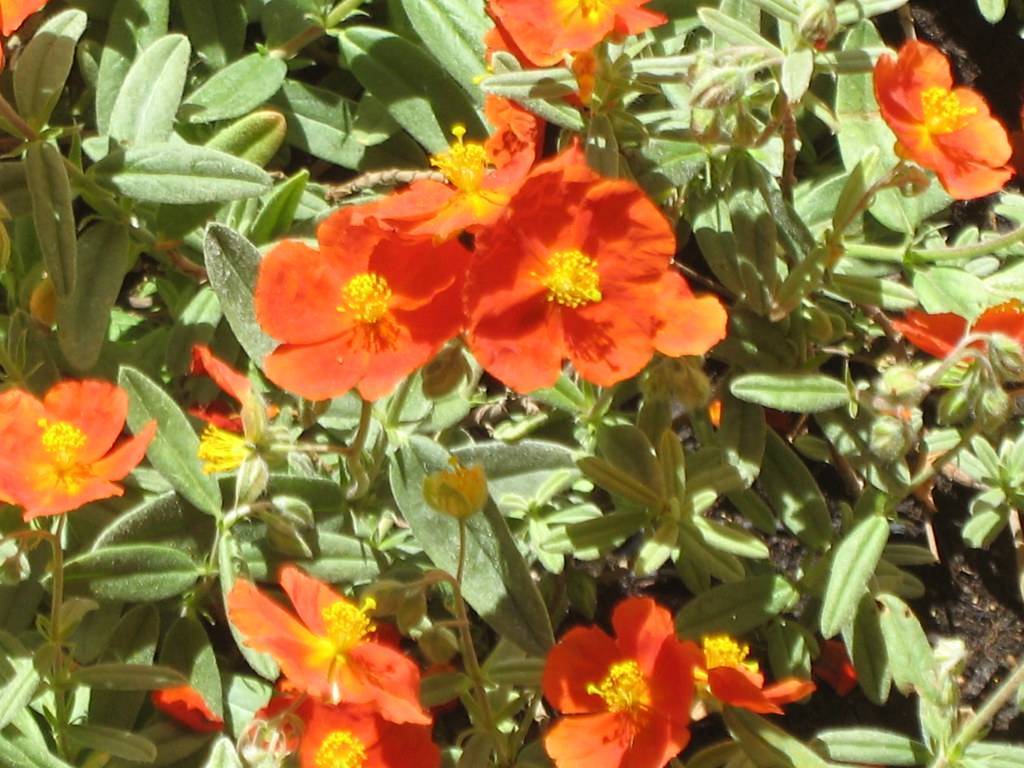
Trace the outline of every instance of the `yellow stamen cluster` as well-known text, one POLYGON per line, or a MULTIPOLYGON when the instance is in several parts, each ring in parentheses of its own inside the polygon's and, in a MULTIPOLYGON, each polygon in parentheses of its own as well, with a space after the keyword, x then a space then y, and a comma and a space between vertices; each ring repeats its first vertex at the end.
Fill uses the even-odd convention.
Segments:
POLYGON ((52 459, 54 464, 61 468, 70 468, 76 463, 80 452, 87 442, 87 437, 83 431, 69 422, 61 421, 51 422, 46 419, 40 419, 37 425, 43 428, 41 439, 42 448, 52 459))
POLYGON ((234 471, 252 454, 252 447, 244 437, 235 433, 222 429, 210 424, 205 429, 201 436, 199 448, 197 452, 199 459, 203 461, 203 473, 210 474, 234 471))
POLYGON ((457 141, 446 151, 433 156, 430 160, 431 165, 439 170, 452 185, 462 192, 472 194, 479 190, 486 175, 488 164, 486 149, 479 143, 464 143, 465 126, 457 125, 451 130, 457 141))
POLYGON ((975 115, 978 111, 976 107, 963 105, 956 93, 943 87, 933 86, 923 90, 921 94, 921 102, 928 131, 933 134, 946 134, 957 130, 963 127, 964 118, 975 115))
POLYGON ((336 654, 343 655, 361 643, 376 627, 368 614, 376 608, 376 601, 368 596, 360 606, 346 600, 338 600, 322 609, 321 614, 329 639, 333 643, 336 654))
POLYGON ((589 684, 586 689, 587 693, 598 696, 604 701, 609 712, 638 715, 650 706, 651 701, 648 683, 637 661, 633 660, 626 660, 612 664, 603 680, 596 684, 589 684))
POLYGON ((756 663, 746 661, 749 654, 749 645, 745 643, 739 643, 728 635, 721 634, 704 637, 702 643, 706 668, 710 670, 719 667, 740 667, 753 665, 756 669, 756 663))
POLYGON ((392 296, 392 292, 386 278, 376 273, 366 272, 351 278, 342 290, 342 304, 338 307, 338 311, 350 313, 358 322, 366 324, 375 324, 388 312, 392 296))
POLYGON ((591 24, 595 24, 601 21, 608 15, 611 10, 608 0, 559 0, 563 14, 567 16, 577 13, 585 20, 591 24))
POLYGON ((450 460, 451 469, 431 473, 424 480, 424 496, 429 505, 440 512, 460 520, 468 518, 482 509, 488 498, 488 488, 485 474, 482 465, 463 466, 455 457, 450 460))
POLYGON ((538 277, 548 291, 547 300, 574 309, 600 301, 602 297, 600 286, 600 277, 597 270, 597 261, 577 249, 555 252, 547 261, 547 274, 538 277))
POLYGON ((364 768, 367 758, 365 746, 359 738, 349 731, 334 731, 325 738, 319 747, 315 755, 314 762, 316 768, 364 768))

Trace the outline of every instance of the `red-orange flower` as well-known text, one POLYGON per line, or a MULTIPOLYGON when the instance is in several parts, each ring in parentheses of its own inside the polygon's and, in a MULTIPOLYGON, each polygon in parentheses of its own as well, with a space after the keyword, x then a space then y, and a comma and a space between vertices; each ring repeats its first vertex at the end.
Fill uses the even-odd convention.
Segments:
MULTIPOLYGON (((218 387, 236 401, 240 406, 244 406, 252 391, 252 385, 247 377, 233 368, 215 355, 207 345, 197 344, 192 347, 192 359, 190 374, 194 376, 208 375, 218 387)), ((237 409, 224 407, 223 403, 216 402, 212 405, 190 408, 188 413, 218 428, 241 433, 243 429, 242 418, 237 409)))
MULTIPOLYGON (((0 0, 0 36, 7 37, 13 35, 29 16, 43 8, 49 0, 0 0)), ((5 60, 3 47, 0 43, 0 70, 4 68, 5 60)))
POLYGON ((782 714, 781 705, 803 699, 814 691, 816 686, 812 681, 791 678, 766 686, 764 677, 755 661, 748 660, 749 646, 741 643, 726 635, 713 635, 703 638, 699 666, 695 671, 695 678, 699 685, 706 687, 715 698, 726 704, 762 714, 782 714))
POLYGON ((480 235, 466 288, 469 345, 483 368, 520 393, 555 384, 564 359, 568 357, 584 379, 606 387, 639 373, 657 351, 673 357, 704 354, 725 336, 726 312, 716 297, 695 297, 680 274, 671 267, 676 241, 670 224, 639 187, 628 181, 603 179, 587 167, 578 147, 536 167, 509 207, 508 215, 480 235))
POLYGON ((445 241, 465 230, 474 231, 489 226, 502 215, 509 201, 529 171, 536 149, 525 151, 498 165, 482 143, 464 141, 465 128, 457 125, 453 131, 456 140, 447 151, 434 155, 429 162, 444 176, 445 182, 428 179, 417 180, 405 188, 374 202, 363 205, 353 210, 353 221, 358 224, 368 220, 376 221, 383 227, 418 236, 430 236, 439 241, 445 241))
POLYGON ((156 422, 150 422, 135 436, 114 447, 114 443, 123 431, 129 400, 124 390, 104 380, 62 381, 50 389, 41 401, 23 390, 9 390, 0 395, 0 500, 23 506, 25 520, 68 512, 93 501, 123 495, 123 488, 115 483, 126 475, 141 461, 156 430, 156 422))
POLYGON ((856 671, 848 656, 845 645, 840 641, 832 639, 826 641, 822 644, 820 654, 812 666, 812 670, 815 675, 826 682, 841 696, 846 696, 857 686, 858 678, 856 671))
MULTIPOLYGON (((893 327, 901 333, 916 347, 938 358, 945 358, 969 332, 980 334, 999 333, 1016 340, 1024 347, 1024 303, 1014 300, 986 309, 972 327, 964 317, 951 313, 930 314, 912 309, 905 313, 902 320, 898 319, 892 321, 893 327)), ((971 346, 979 347, 983 345, 979 342, 971 346)))
POLYGON ((151 699, 155 707, 165 714, 193 731, 204 733, 209 733, 223 730, 224 722, 222 718, 213 713, 203 696, 189 684, 152 691, 151 699))
POLYGON ((1008 165, 1012 152, 1005 127, 992 116, 985 100, 973 90, 954 86, 949 62, 937 48, 919 41, 908 41, 900 50, 897 58, 887 55, 880 58, 874 70, 874 88, 883 118, 897 137, 896 151, 900 155, 936 172, 949 194, 958 199, 971 199, 997 192, 1011 177, 1013 172, 1008 165))
POLYGON ((428 239, 409 239, 369 223, 353 224, 353 207, 338 210, 318 229, 319 251, 293 240, 280 243, 262 260, 255 292, 256 317, 267 334, 283 343, 263 361, 265 373, 278 386, 308 399, 320 400, 342 395, 354 388, 368 401, 387 395, 401 380, 431 359, 444 344, 459 332, 463 323, 461 291, 469 253, 458 241, 435 245, 428 239))
POLYGON ((614 638, 597 628, 576 627, 565 634, 548 655, 542 682, 544 696, 562 715, 544 737, 544 746, 558 768, 577 768, 583 764, 599 768, 661 768, 688 744, 695 646, 678 641, 670 613, 648 598, 628 598, 619 603, 612 614, 614 638))
POLYGON ((367 704, 377 709, 383 718, 396 723, 428 723, 432 720, 419 703, 420 672, 414 662, 398 650, 378 642, 373 637, 374 626, 370 614, 376 603, 369 598, 360 606, 344 598, 329 587, 292 566, 281 569, 280 583, 299 616, 292 615, 246 580, 237 581, 227 599, 228 617, 252 649, 270 654, 280 665, 283 674, 294 688, 331 703, 367 704))
POLYGON ((549 66, 561 62, 567 53, 589 50, 610 35, 617 37, 640 33, 667 21, 664 15, 644 8, 651 0, 490 0, 489 11, 530 62, 538 66, 549 66))
POLYGON ((440 752, 432 740, 429 724, 393 723, 381 717, 373 708, 355 705, 330 706, 309 697, 299 704, 293 696, 276 696, 257 716, 262 719, 271 719, 290 710, 304 723, 298 750, 300 768, 437 768, 440 764, 440 752))
POLYGON ((528 169, 537 159, 543 143, 544 121, 515 102, 489 93, 485 98, 484 107, 485 116, 494 129, 483 145, 489 160, 498 169, 513 163, 524 163, 524 167, 528 169))

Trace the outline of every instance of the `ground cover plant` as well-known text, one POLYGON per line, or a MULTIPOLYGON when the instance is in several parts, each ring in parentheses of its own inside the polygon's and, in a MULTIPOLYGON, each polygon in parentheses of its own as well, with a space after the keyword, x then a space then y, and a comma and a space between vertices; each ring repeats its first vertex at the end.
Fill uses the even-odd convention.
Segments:
POLYGON ((1014 176, 1020 163, 1020 3, 1001 0, 383 0, 0 0, 0 766, 30 767, 362 768, 748 768, 855 766, 1024 767, 1024 532, 1024 389, 1024 201, 1014 176))

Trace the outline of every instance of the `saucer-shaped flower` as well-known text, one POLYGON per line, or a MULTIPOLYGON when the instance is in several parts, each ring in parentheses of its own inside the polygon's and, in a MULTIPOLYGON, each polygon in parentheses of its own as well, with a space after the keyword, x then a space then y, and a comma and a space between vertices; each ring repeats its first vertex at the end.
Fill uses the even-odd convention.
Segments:
POLYGON ((212 711, 204 698, 195 688, 187 684, 153 691, 151 697, 154 707, 191 730, 202 733, 210 733, 223 730, 224 721, 212 711))
POLYGON ((648 598, 629 598, 617 604, 612 617, 614 637, 595 627, 576 627, 565 634, 548 655, 542 682, 544 696, 562 715, 544 737, 545 748, 558 768, 575 768, 585 765, 595 768, 662 768, 687 745, 696 647, 678 641, 670 613, 648 598))
POLYGON ((631 34, 637 34, 666 22, 665 15, 645 8, 651 0, 490 0, 489 11, 530 62, 538 66, 550 66, 561 62, 566 54, 589 50, 609 36, 620 37, 631 34))
MULTIPOLYGON (((999 333, 1014 339, 1024 347, 1024 303, 1014 300, 986 309, 972 326, 961 316, 951 313, 941 313, 931 314, 915 310, 906 311, 901 319, 894 319, 891 324, 915 346, 937 358, 946 358, 969 332, 982 334, 999 333)), ((981 346, 980 342, 972 346, 981 346)))
POLYGON ((309 697, 300 703, 291 695, 276 696, 257 716, 271 721, 275 716, 291 710, 303 724, 298 750, 300 768, 435 768, 440 765, 440 751, 432 740, 429 724, 397 723, 384 719, 371 707, 347 704, 332 707, 309 697))
POLYGON ((436 245, 426 238, 410 239, 367 222, 359 225, 352 223, 353 207, 337 211, 318 229, 320 251, 293 240, 277 245, 261 262, 255 293, 256 316, 265 333, 282 342, 264 361, 264 370, 269 379, 284 389, 314 401, 337 397, 355 388, 366 401, 387 395, 400 381, 428 361, 463 327, 461 291, 469 253, 458 241, 436 245))
POLYGON ((117 484, 141 461, 156 431, 156 421, 150 422, 133 437, 113 446, 124 429, 129 397, 123 389, 103 380, 63 381, 51 388, 41 400, 22 390, 9 390, 0 395, 0 499, 22 506, 25 520, 68 512, 91 502, 123 495, 123 487, 117 484))
POLYGON ((639 187, 628 181, 603 179, 587 167, 580 150, 573 148, 535 168, 498 223, 480 234, 466 287, 469 345, 478 362, 490 373, 520 393, 555 384, 566 357, 585 380, 606 387, 639 373, 657 351, 672 357, 704 354, 726 335, 726 312, 716 297, 696 297, 671 265, 676 241, 670 224, 639 187))
POLYGON ((699 666, 695 670, 695 680, 713 696, 723 703, 761 714, 783 714, 782 704, 801 700, 812 693, 816 686, 812 681, 791 678, 766 686, 764 677, 756 661, 749 660, 749 645, 740 643, 726 635, 711 635, 703 639, 699 666))
POLYGON ((375 626, 369 614, 376 605, 371 598, 357 605, 293 566, 285 566, 280 572, 280 583, 298 615, 290 613, 247 581, 238 580, 227 598, 228 617, 250 648, 269 654, 276 660, 289 684, 297 690, 334 704, 341 702, 373 706, 386 720, 399 723, 430 723, 430 717, 419 703, 420 672, 414 662, 394 647, 375 641, 375 626))
POLYGON ((439 241, 445 241, 465 230, 475 231, 488 226, 500 217, 509 201, 529 171, 536 150, 522 152, 498 167, 484 144, 464 141, 465 127, 456 125, 453 131, 456 139, 449 149, 432 157, 430 163, 444 178, 443 182, 430 179, 417 180, 405 188, 374 202, 358 207, 353 214, 356 223, 371 219, 388 228, 414 235, 430 236, 439 241))
POLYGON ((972 199, 990 194, 1002 188, 1013 174, 1009 166, 1012 150, 1005 127, 992 116, 985 100, 973 90, 954 86, 949 62, 937 48, 919 41, 908 41, 900 50, 897 58, 887 55, 880 57, 874 72, 874 89, 882 116, 897 137, 896 151, 899 155, 935 172, 950 195, 958 199, 972 199))

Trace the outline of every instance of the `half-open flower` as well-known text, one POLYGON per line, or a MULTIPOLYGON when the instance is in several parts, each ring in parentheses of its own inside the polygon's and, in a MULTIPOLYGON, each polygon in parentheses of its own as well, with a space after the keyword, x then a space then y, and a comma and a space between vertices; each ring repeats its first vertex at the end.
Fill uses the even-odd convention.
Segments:
POLYGON ((939 50, 929 44, 915 40, 906 42, 896 58, 886 55, 880 58, 874 70, 874 90, 883 117, 897 137, 896 151, 899 155, 935 172, 950 195, 958 199, 971 199, 997 192, 1011 177, 1014 171, 1008 166, 1012 151, 1005 127, 992 116, 985 100, 973 90, 954 86, 949 62, 939 50))
MULTIPOLYGON (((915 310, 906 311, 902 318, 892 320, 892 326, 916 347, 938 358, 946 358, 969 334, 987 334, 998 333, 1015 340, 1024 347, 1024 303, 1014 300, 986 309, 972 326, 961 316, 951 313, 941 313, 931 314, 915 310)), ((971 346, 981 347, 983 343, 979 340, 971 346)))
POLYGON ((299 764, 301 768, 435 768, 440 765, 440 751, 432 740, 429 725, 407 723, 397 724, 384 719, 371 707, 347 704, 339 706, 328 705, 311 698, 300 701, 291 695, 276 696, 259 714, 259 718, 273 721, 274 717, 290 711, 304 724, 298 748, 299 764))
POLYGON ((191 730, 202 733, 209 733, 223 730, 224 720, 215 714, 201 694, 189 684, 152 691, 151 698, 154 707, 191 730))
POLYGON ((269 379, 282 388, 312 400, 330 399, 355 388, 366 401, 386 396, 404 378, 431 359, 463 326, 462 288, 469 252, 456 241, 436 245, 428 238, 408 238, 370 223, 353 224, 354 207, 342 208, 326 220, 318 231, 320 251, 293 240, 280 243, 262 260, 255 292, 256 318, 267 334, 283 343, 264 360, 264 370, 269 379))
POLYGON ((581 150, 575 147, 536 167, 510 205, 507 215, 479 236, 466 288, 469 347, 484 369, 520 393, 553 385, 560 375, 563 360, 567 357, 585 380, 606 387, 639 373, 657 351, 672 357, 704 354, 726 335, 726 312, 716 296, 694 297, 682 276, 671 266, 676 244, 671 225, 638 186, 625 180, 605 180, 586 166, 581 150))
POLYGON ((295 609, 297 616, 286 610, 247 581, 238 580, 227 598, 228 617, 251 648, 269 654, 278 662, 285 677, 294 688, 331 703, 365 704, 374 707, 384 719, 398 723, 430 723, 430 716, 419 703, 420 672, 413 661, 393 647, 377 642, 373 636, 375 628, 370 613, 376 604, 371 598, 357 605, 293 566, 285 566, 280 572, 280 583, 295 609))
POLYGON ((156 431, 156 421, 149 422, 134 437, 113 446, 124 429, 129 399, 123 389, 103 380, 63 381, 51 388, 41 401, 22 389, 9 390, 0 395, 0 499, 24 507, 24 520, 68 512, 90 502, 123 495, 123 487, 117 484, 141 461, 156 431))
POLYGON ((688 729, 696 648, 677 640, 671 614, 648 598, 629 598, 616 605, 612 618, 615 638, 595 627, 577 627, 566 633, 548 655, 542 681, 544 696, 562 715, 544 737, 544 746, 558 768, 576 768, 584 764, 593 768, 662 768, 685 747, 689 739, 688 729))
POLYGON ((651 0, 490 0, 489 13, 499 22, 505 33, 525 55, 530 62, 538 66, 550 66, 561 62, 566 54, 589 50, 609 36, 620 37, 630 34, 637 34, 666 22, 666 17, 660 13, 644 8, 651 0))
POLYGON ((702 639, 702 660, 695 670, 695 679, 700 687, 725 704, 764 714, 783 714, 782 704, 798 701, 811 694, 815 689, 815 684, 808 680, 789 678, 767 686, 757 662, 749 659, 749 646, 726 635, 711 635, 702 639))

